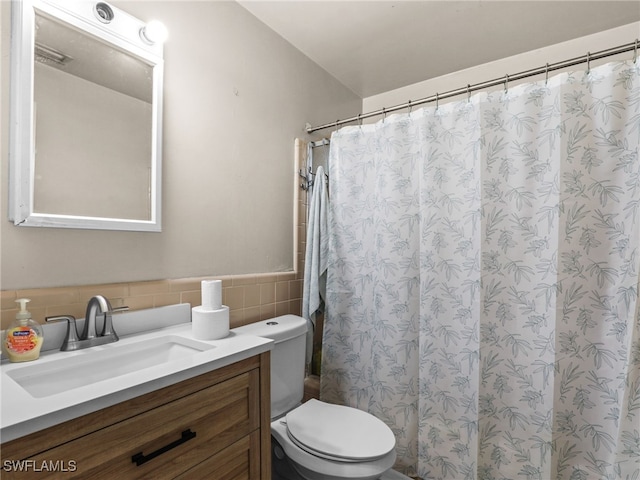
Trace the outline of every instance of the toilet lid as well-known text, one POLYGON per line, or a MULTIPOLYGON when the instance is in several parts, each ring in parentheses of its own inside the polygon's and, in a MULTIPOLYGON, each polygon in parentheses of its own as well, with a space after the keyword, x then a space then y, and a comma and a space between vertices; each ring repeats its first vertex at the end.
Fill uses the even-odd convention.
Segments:
POLYGON ((353 461, 371 461, 386 455, 395 448, 395 438, 390 428, 380 420, 368 413, 354 408, 331 404, 312 399, 286 415, 287 430, 291 439, 302 448, 313 454, 334 460, 353 461))

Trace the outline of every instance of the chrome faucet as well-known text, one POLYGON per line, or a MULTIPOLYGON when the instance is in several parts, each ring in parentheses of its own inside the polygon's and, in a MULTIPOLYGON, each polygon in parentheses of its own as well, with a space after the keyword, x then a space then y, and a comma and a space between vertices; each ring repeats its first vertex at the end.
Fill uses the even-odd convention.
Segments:
POLYGON ((83 330, 80 336, 78 335, 75 317, 68 315, 54 316, 45 318, 46 322, 67 321, 67 331, 62 345, 60 350, 65 351, 72 351, 110 343, 117 342, 119 339, 113 327, 112 314, 115 312, 128 310, 128 306, 112 308, 110 303, 103 295, 97 295, 90 299, 87 306, 83 330), (96 320, 99 315, 102 315, 104 319, 101 335, 97 335, 96 320))

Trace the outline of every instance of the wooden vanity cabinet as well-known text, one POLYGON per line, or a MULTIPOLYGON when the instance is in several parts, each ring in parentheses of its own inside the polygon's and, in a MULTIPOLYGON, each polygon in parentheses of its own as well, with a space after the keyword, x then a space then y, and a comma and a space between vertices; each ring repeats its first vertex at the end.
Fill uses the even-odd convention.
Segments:
POLYGON ((162 479, 269 480, 271 476, 270 429, 270 356, 267 352, 179 383, 6 443, 1 446, 3 479, 33 478, 143 479, 162 479))

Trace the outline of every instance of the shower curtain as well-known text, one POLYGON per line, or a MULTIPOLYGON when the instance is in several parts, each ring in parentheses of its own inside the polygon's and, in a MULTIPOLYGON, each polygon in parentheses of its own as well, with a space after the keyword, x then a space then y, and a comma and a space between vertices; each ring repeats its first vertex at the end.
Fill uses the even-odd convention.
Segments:
POLYGON ((542 480, 557 479, 640 479, 640 305, 638 298, 640 247, 640 62, 613 62, 586 72, 563 73, 543 81, 473 95, 460 101, 389 117, 375 124, 343 128, 332 135, 330 158, 330 251, 320 399, 369 411, 389 425, 397 438, 397 470, 426 479, 542 480))

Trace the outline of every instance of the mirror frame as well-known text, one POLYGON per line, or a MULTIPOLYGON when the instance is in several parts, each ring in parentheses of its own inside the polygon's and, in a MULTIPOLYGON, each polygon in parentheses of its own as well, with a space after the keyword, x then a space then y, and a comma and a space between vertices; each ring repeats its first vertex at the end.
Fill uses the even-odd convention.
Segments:
MULTIPOLYGON (((11 83, 9 166, 9 219, 16 225, 23 226, 161 232, 162 142, 162 102, 164 61, 162 43, 149 45, 141 39, 139 33, 145 23, 109 4, 115 14, 112 23, 102 24, 93 13, 95 4, 108 2, 78 0, 12 0, 11 83), (153 66, 151 175, 150 188, 150 220, 52 214, 34 212, 35 161, 34 114, 34 67, 35 21, 36 11, 41 12, 88 34, 153 66)), ((105 187, 118 189, 116 184, 105 187)))

